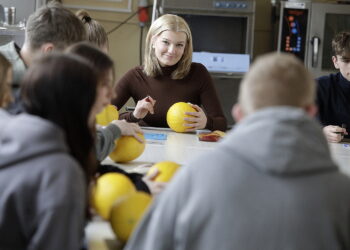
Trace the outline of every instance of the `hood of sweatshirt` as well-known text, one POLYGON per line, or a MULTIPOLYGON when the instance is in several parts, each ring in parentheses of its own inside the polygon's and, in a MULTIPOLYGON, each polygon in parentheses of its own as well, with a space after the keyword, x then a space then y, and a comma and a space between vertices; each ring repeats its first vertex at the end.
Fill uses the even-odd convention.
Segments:
POLYGON ((9 114, 0 108, 0 169, 13 165, 37 156, 54 152, 68 152, 63 132, 59 127, 48 121, 38 117, 26 114, 22 114, 15 116, 9 114))
POLYGON ((269 107, 248 116, 236 125, 232 131, 223 142, 223 146, 233 150, 250 165, 264 172, 279 175, 302 175, 315 172, 337 170, 336 166, 331 158, 328 144, 323 134, 321 127, 316 120, 310 117, 301 109, 290 107, 269 107))

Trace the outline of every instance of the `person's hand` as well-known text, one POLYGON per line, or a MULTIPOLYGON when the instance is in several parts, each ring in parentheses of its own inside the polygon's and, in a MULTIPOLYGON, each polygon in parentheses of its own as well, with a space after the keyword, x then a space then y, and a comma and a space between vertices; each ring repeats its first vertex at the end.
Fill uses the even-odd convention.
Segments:
POLYGON ((142 180, 145 182, 148 187, 150 191, 153 196, 156 196, 162 192, 165 188, 167 184, 166 182, 158 182, 154 181, 154 177, 155 179, 159 173, 160 173, 158 169, 157 169, 154 171, 149 175, 145 175, 142 180))
POLYGON ((115 120, 110 123, 112 123, 119 127, 119 128, 121 131, 121 135, 124 136, 132 136, 136 138, 139 142, 144 143, 144 141, 139 135, 139 134, 143 134, 143 132, 137 123, 129 123, 125 121, 127 120, 115 120))
POLYGON ((185 112, 186 115, 190 115, 192 117, 187 117, 183 119, 188 123, 185 123, 185 126, 189 128, 185 130, 187 131, 186 132, 194 131, 198 129, 202 129, 206 127, 207 122, 207 118, 205 113, 204 112, 198 105, 190 104, 196 111, 197 112, 185 112))
POLYGON ((345 128, 344 128, 337 126, 332 125, 328 125, 323 128, 323 132, 326 137, 326 138, 328 142, 332 142, 336 143, 341 141, 343 138, 344 134, 346 135, 348 134, 345 128))
POLYGON ((148 96, 143 99, 138 101, 136 105, 135 109, 133 112, 133 116, 138 119, 142 119, 143 118, 149 113, 154 114, 154 106, 156 102, 152 97, 148 96))

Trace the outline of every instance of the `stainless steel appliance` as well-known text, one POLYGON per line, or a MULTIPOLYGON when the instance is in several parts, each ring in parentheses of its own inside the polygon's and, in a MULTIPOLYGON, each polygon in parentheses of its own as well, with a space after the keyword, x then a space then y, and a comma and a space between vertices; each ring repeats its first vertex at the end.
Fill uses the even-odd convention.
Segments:
POLYGON ((194 47, 193 61, 199 62, 205 65, 212 76, 227 119, 229 124, 233 124, 234 122, 231 116, 231 108, 236 101, 240 82, 244 74, 248 70, 253 54, 255 10, 255 0, 241 0, 237 1, 215 0, 162 0, 160 4, 160 14, 170 13, 176 14, 184 18, 190 26, 193 37, 193 49, 194 47))
POLYGON ((348 1, 342 1, 342 3, 334 2, 329 3, 304 1, 281 1, 280 24, 278 44, 278 50, 292 53, 304 61, 305 65, 311 70, 315 77, 326 75, 335 71, 331 58, 332 54, 331 41, 335 34, 341 31, 350 31, 350 4, 344 4, 348 1))
MULTIPOLYGON (((0 45, 6 44, 11 41, 15 41, 19 46, 22 46, 24 41, 24 32, 25 34, 24 28, 26 21, 31 14, 38 8, 45 4, 46 4, 47 0, 1 0, 0 5, 4 8, 0 8, 0 10, 15 8, 17 14, 11 16, 11 22, 6 22, 4 13, 0 14, 0 30, 0 45)), ((13 11, 10 12, 13 13, 13 11)))

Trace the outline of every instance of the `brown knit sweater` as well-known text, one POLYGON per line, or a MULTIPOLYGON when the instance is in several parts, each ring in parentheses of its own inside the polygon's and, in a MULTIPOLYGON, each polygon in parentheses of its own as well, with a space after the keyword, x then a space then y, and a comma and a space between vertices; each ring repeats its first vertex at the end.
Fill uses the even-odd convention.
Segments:
POLYGON ((130 122, 139 122, 141 126, 168 127, 166 120, 166 114, 170 106, 177 102, 188 102, 202 106, 203 109, 207 116, 207 123, 206 128, 212 130, 219 130, 226 131, 227 125, 211 76, 203 65, 198 63, 192 63, 189 74, 185 78, 178 80, 172 80, 170 76, 176 66, 162 68, 163 74, 156 77, 150 77, 145 74, 140 66, 134 68, 128 71, 119 81, 116 86, 116 98, 111 102, 120 110, 130 97, 136 102, 142 99, 149 95, 157 101, 154 107, 155 113, 146 115, 142 120, 136 119, 131 112, 127 112, 120 114, 120 119, 125 119, 130 122))

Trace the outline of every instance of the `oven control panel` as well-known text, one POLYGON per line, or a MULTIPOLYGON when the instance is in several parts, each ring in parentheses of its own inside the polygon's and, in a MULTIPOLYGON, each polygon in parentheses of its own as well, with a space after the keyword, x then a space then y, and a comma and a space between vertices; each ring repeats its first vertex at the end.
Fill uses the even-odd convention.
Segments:
POLYGON ((281 51, 293 53, 303 61, 304 61, 305 57, 305 51, 307 39, 308 14, 309 9, 289 8, 283 8, 283 12, 281 19, 281 36, 279 44, 281 51))
POLYGON ((215 1, 214 0, 213 5, 215 8, 228 9, 247 9, 251 8, 250 3, 249 1, 215 1))

